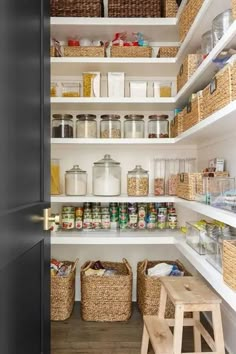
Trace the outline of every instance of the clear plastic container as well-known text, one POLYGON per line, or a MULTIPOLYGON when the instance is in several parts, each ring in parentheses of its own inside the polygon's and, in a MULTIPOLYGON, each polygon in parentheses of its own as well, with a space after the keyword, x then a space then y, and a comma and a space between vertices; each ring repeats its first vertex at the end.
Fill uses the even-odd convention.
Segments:
POLYGON ((101 116, 100 129, 100 138, 121 138, 121 127, 120 116, 118 115, 103 115, 101 116))
POLYGON ((57 195, 61 194, 60 183, 60 160, 58 159, 51 159, 51 195, 57 195))
POLYGON ((57 93, 58 85, 56 82, 51 82, 50 89, 50 96, 53 97, 57 97, 57 93))
POLYGON ((166 170, 165 174, 166 178, 166 194, 169 195, 175 196, 177 191, 177 186, 178 174, 180 170, 180 166, 179 159, 169 159, 168 161, 167 159, 165 164, 166 170))
POLYGON ((78 115, 76 116, 77 120, 76 125, 76 137, 79 138, 97 138, 97 126, 96 115, 88 114, 89 115, 81 114, 83 115, 78 115))
POLYGON ((124 137, 127 138, 144 138, 145 134, 145 130, 144 117, 143 115, 127 115, 123 118, 125 118, 124 127, 124 137))
POLYGON ((121 194, 121 170, 120 163, 113 160, 110 155, 106 154, 103 159, 98 161, 94 163, 93 170, 93 194, 99 196, 117 196, 121 194))
POLYGON ((74 165, 72 169, 66 171, 65 176, 65 193, 66 195, 75 196, 79 196, 86 195, 87 191, 87 175, 86 171, 81 170, 79 166, 80 165, 74 165))
POLYGON ((53 114, 52 127, 52 137, 55 138, 73 138, 73 116, 69 114, 53 114))
POLYGON ((187 244, 191 246, 195 251, 201 255, 205 255, 206 254, 206 250, 207 248, 211 249, 211 244, 213 241, 208 237, 206 229, 204 225, 201 225, 197 222, 186 222, 187 233, 186 234, 186 240, 187 244))
POLYGON ((148 138, 169 138, 169 126, 168 115, 151 115, 149 116, 148 127, 148 138))
POLYGON ((127 181, 127 190, 128 196, 148 196, 149 190, 149 173, 140 166, 142 165, 136 165, 135 169, 132 170, 128 172, 127 181))
POLYGON ((80 95, 81 86, 79 82, 65 82, 63 83, 62 84, 62 96, 65 97, 80 97, 81 93, 80 95))
POLYGON ((205 56, 209 54, 213 48, 213 37, 212 32, 211 30, 206 32, 202 35, 201 44, 201 53, 205 56))
POLYGON ((165 169, 166 164, 166 160, 164 159, 155 159, 154 174, 154 195, 158 196, 161 195, 165 195, 165 173, 166 167, 165 169))
POLYGON ((161 82, 159 83, 160 87, 160 97, 172 97, 172 82, 161 82))
POLYGON ((214 177, 216 178, 212 178, 210 191, 208 191, 210 204, 211 205, 215 207, 227 210, 234 212, 236 212, 236 195, 235 182, 235 178, 227 177, 228 178, 214 177))
POLYGON ((229 9, 227 10, 215 17, 215 18, 212 23, 213 45, 215 46, 227 31, 233 22, 234 20, 231 9, 229 9))

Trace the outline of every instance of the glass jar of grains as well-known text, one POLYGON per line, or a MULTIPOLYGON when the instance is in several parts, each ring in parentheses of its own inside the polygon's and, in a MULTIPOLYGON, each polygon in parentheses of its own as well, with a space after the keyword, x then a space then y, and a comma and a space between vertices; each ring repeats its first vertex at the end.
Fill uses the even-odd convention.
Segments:
POLYGON ((97 126, 96 115, 88 114, 82 114, 76 116, 77 120, 76 125, 76 137, 79 138, 97 138, 97 126))
POLYGON ((65 193, 66 195, 75 196, 79 196, 86 195, 87 191, 87 175, 86 171, 81 170, 79 166, 80 165, 74 165, 72 169, 66 171, 65 176, 65 193))
POLYGON ((124 127, 124 137, 127 138, 144 138, 145 131, 144 126, 144 116, 142 115, 127 115, 123 118, 125 118, 124 127))
POLYGON ((52 137, 55 138, 73 138, 73 116, 69 114, 53 114, 52 127, 52 137))
POLYGON ((121 127, 120 116, 118 115, 103 115, 101 116, 100 129, 100 138, 121 138, 121 127))
POLYGON ((168 115, 151 115, 149 116, 148 129, 148 138, 169 138, 169 126, 168 115))
POLYGON ((128 172, 127 183, 127 190, 128 196, 147 196, 149 192, 149 173, 140 166, 142 165, 136 165, 135 169, 132 170, 128 172))

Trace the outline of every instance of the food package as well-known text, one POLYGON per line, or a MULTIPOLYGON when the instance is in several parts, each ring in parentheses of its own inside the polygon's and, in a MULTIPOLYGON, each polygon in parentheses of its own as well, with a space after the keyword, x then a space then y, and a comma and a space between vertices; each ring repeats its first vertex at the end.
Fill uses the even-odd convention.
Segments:
POLYGON ((101 83, 100 72, 85 72, 87 73, 83 73, 83 96, 86 97, 100 97, 100 87, 101 83))
POLYGON ((124 72, 108 72, 108 97, 124 97, 125 85, 125 77, 124 72))

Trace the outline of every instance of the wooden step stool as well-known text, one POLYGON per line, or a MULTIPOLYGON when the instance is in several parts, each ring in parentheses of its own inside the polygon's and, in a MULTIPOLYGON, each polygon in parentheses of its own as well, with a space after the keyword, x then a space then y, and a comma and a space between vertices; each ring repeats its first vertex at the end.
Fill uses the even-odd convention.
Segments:
POLYGON ((188 354, 225 354, 221 315, 220 309, 221 299, 204 283, 200 280, 194 277, 160 277, 161 285, 161 290, 159 312, 157 316, 144 316, 144 326, 141 350, 141 354, 147 354, 148 350, 149 338, 155 354, 182 354, 182 348, 183 326, 193 326, 194 330, 194 353, 185 353, 188 354), (208 311, 212 312, 212 316, 214 335, 214 341, 200 321, 200 311, 208 311), (167 295, 175 306, 175 319, 164 319, 167 295), (205 340, 213 352, 202 352, 201 339, 201 335, 205 340), (193 318, 184 318, 184 312, 193 312, 193 318), (174 327, 174 333, 173 335, 169 327, 174 327))

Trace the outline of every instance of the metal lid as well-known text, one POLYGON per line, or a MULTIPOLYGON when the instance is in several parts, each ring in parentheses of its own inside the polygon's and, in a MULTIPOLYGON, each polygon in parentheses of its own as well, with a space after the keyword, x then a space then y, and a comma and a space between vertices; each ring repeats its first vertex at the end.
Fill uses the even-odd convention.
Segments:
POLYGON ((112 159, 110 155, 109 154, 105 154, 107 155, 104 155, 104 158, 96 162, 94 162, 94 165, 103 165, 107 166, 114 165, 120 165, 120 163, 112 159))
POLYGON ((168 119, 169 116, 167 115, 151 115, 148 117, 150 120, 163 121, 165 120, 168 119))
POLYGON ((124 118, 128 120, 140 120, 144 119, 144 115, 135 115, 129 114, 131 115, 125 115, 125 117, 124 118))
POLYGON ((66 120, 70 120, 74 117, 72 115, 68 114, 53 114, 52 116, 54 120, 63 120, 61 119, 66 120))
POLYGON ((85 171, 84 171, 81 169, 80 169, 79 165, 74 165, 73 168, 65 172, 68 173, 75 173, 77 174, 82 173, 80 174, 84 173, 83 174, 87 172, 85 171))
POLYGON ((80 114, 76 116, 77 119, 81 121, 92 120, 96 119, 96 115, 90 114, 80 114))
POLYGON ((120 119, 120 116, 119 115, 115 115, 111 114, 112 115, 103 115, 102 114, 101 119, 106 120, 116 120, 120 119))
POLYGON ((145 174, 149 172, 149 171, 143 169, 141 165, 136 165, 136 166, 133 170, 129 171, 128 172, 128 173, 141 174, 145 174))

